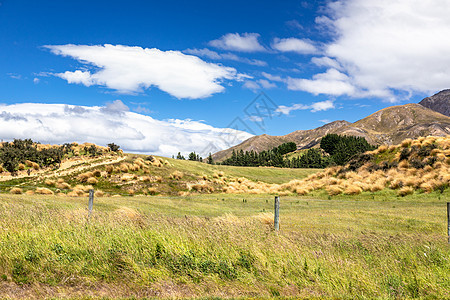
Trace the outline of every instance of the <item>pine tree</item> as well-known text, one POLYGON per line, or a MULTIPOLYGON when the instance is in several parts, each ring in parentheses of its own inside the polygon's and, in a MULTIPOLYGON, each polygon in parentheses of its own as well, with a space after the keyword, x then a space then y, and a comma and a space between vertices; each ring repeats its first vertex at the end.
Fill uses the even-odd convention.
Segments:
POLYGON ((209 155, 207 159, 207 163, 213 165, 211 164, 215 164, 214 163, 211 153, 209 153, 209 155))

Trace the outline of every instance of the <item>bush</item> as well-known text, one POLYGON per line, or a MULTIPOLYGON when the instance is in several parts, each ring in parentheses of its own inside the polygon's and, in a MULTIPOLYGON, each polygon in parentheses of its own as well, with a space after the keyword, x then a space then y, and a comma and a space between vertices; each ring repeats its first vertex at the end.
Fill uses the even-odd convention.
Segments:
POLYGON ((121 146, 114 144, 116 143, 110 143, 107 145, 108 147, 111 151, 115 152, 119 151, 120 147, 121 146))

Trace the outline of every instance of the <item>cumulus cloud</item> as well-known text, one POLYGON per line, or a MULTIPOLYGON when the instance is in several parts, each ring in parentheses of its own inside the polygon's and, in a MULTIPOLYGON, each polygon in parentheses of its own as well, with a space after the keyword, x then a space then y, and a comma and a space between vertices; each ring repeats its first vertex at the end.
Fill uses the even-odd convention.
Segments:
POLYGON ((335 69, 328 69, 325 73, 315 74, 311 80, 307 79, 291 78, 290 77, 286 80, 289 90, 297 90, 306 91, 315 95, 322 94, 326 94, 338 96, 343 95, 354 95, 356 89, 350 82, 349 78, 346 74, 342 73, 335 69))
POLYGON ((294 38, 287 38, 283 39, 275 38, 272 44, 272 48, 283 52, 295 52, 301 54, 313 54, 318 52, 318 49, 316 47, 310 40, 294 38))
POLYGON ((210 41, 209 45, 216 48, 235 51, 248 52, 266 51, 266 49, 259 43, 258 39, 260 35, 256 33, 243 33, 242 35, 238 33, 228 33, 218 39, 210 41))
POLYGON ((97 85, 104 86, 122 93, 135 93, 154 86, 167 93, 177 98, 187 98, 192 99, 209 97, 213 94, 222 92, 225 88, 220 84, 225 80, 240 80, 242 76, 233 68, 206 62, 195 56, 184 54, 178 51, 164 51, 154 48, 146 48, 117 45, 98 45, 92 46, 67 44, 69 45, 55 45, 45 46, 55 54, 74 58, 87 66, 94 66, 94 71, 82 70, 69 71, 55 74, 71 83, 82 84, 86 86, 97 85))
POLYGON ((103 106, 96 106, 92 107, 57 104, 39 104, 31 103, 8 105, 0 105, 0 136, 5 140, 11 140, 15 138, 30 138, 43 143, 60 144, 68 142, 90 142, 103 145, 113 142, 120 145, 125 151, 130 152, 170 156, 178 152, 187 153, 194 151, 205 156, 213 149, 217 151, 222 150, 239 143, 253 135, 239 130, 217 128, 198 121, 173 119, 167 120, 157 120, 151 117, 129 111, 127 106, 120 101, 120 99, 103 106))
POLYGON ((274 81, 282 82, 285 80, 279 76, 270 74, 265 72, 262 72, 262 75, 269 80, 274 81))
POLYGON ((325 101, 317 102, 310 104, 312 105, 298 104, 293 104, 292 106, 288 106, 280 105, 276 110, 276 111, 285 115, 289 115, 291 111, 300 110, 309 110, 312 112, 324 111, 335 108, 334 102, 331 100, 327 100, 325 101))
POLYGON ((236 54, 230 53, 226 53, 220 54, 216 52, 206 48, 200 49, 194 48, 192 49, 187 49, 183 51, 184 53, 191 54, 204 57, 215 60, 219 60, 221 59, 226 60, 230 60, 245 63, 250 65, 261 66, 267 66, 267 63, 264 61, 237 56, 236 54))
POLYGON ((344 80, 328 81, 317 75, 310 81, 298 81, 295 85, 300 89, 315 93, 321 93, 319 88, 325 86, 323 93, 335 95, 346 94, 356 97, 372 96, 383 98, 388 101, 397 101, 399 93, 430 93, 449 87, 450 79, 450 28, 450 2, 445 0, 428 1, 410 0, 338 0, 328 4, 327 15, 316 18, 316 23, 332 34, 332 41, 324 46, 324 54, 330 60, 314 58, 313 62, 336 70, 340 66, 339 70, 347 76, 344 80))
POLYGON ((262 89, 269 89, 277 87, 277 85, 276 84, 265 79, 260 79, 255 81, 247 80, 243 85, 243 87, 251 90, 255 92, 262 89))

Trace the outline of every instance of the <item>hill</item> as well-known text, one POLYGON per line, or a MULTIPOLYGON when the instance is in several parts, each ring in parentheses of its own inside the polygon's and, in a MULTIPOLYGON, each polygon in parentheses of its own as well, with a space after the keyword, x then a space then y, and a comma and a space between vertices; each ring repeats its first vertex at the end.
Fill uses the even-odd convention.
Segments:
POLYGON ((357 195, 364 192, 373 193, 380 191, 384 193, 396 193, 401 196, 417 193, 429 193, 435 191, 443 193, 448 190, 450 183, 450 136, 444 137, 438 137, 428 136, 413 140, 408 138, 397 145, 388 146, 384 145, 373 151, 366 152, 355 157, 346 166, 335 166, 313 174, 303 179, 295 179, 289 182, 281 184, 268 184, 248 185, 246 181, 240 182, 230 182, 224 190, 230 193, 248 193, 257 190, 261 192, 277 193, 281 195, 288 195, 293 194, 318 196, 324 193, 333 196, 341 194, 350 195, 357 195))
POLYGON ((330 133, 363 137, 370 143, 377 145, 386 144, 388 145, 397 144, 407 138, 416 138, 429 135, 438 136, 444 136, 450 134, 450 117, 441 114, 423 106, 418 104, 407 104, 405 105, 388 107, 354 123, 350 123, 346 121, 336 121, 312 130, 299 130, 283 136, 275 136, 263 135, 253 137, 234 147, 216 153, 212 156, 216 161, 220 161, 231 156, 233 150, 241 150, 248 151, 252 150, 259 151, 266 150, 285 142, 295 142, 300 150, 318 146, 322 137, 330 133))
POLYGON ((422 100, 422 101, 418 103, 423 106, 428 108, 445 115, 450 117, 450 89, 446 89, 430 97, 428 97, 422 100))
MULTIPOLYGON (((74 145, 70 150, 60 152, 62 156, 59 163, 46 166, 41 163, 23 159, 12 173, 0 166, 0 191, 16 194, 42 194, 75 197, 86 197, 89 189, 94 189, 97 196, 140 195, 183 195, 201 193, 223 192, 231 182, 245 182, 249 185, 257 185, 266 186, 287 182, 295 178, 304 178, 318 170, 304 169, 256 168, 242 168, 230 166, 211 165, 195 161, 179 160, 148 155, 123 154, 122 152, 111 152, 106 148, 90 144, 74 145), (94 154, 85 150, 93 148, 97 149, 94 154)), ((64 146, 35 144, 29 149, 65 149, 64 146)), ((31 152, 21 153, 21 156, 29 157, 31 152)), ((4 148, 0 147, 0 158, 4 148)), ((21 152, 14 147, 12 151, 21 152)))

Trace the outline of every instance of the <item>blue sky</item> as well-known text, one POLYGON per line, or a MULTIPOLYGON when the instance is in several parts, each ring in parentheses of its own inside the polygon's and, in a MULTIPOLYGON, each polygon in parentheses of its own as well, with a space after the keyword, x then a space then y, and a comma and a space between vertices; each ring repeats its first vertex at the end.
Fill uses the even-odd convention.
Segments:
MULTIPOLYGON (((38 1, 0 0, 0 113, 0 136, 4 139, 33 137, 43 142, 64 142, 68 139, 101 143, 116 141, 129 151, 172 155, 174 151, 204 151, 207 146, 223 136, 223 128, 229 127, 255 134, 283 135, 296 130, 311 129, 335 120, 355 121, 387 106, 419 101, 425 97, 450 86, 450 43, 449 2, 436 0, 439 4, 414 0, 270 1, 38 1), (261 92, 271 101, 271 114, 249 114, 244 111, 261 92), (96 130, 90 120, 76 128, 79 123, 95 116, 98 120, 96 130), (147 125, 129 125, 142 115, 147 125), (112 133, 102 126, 118 127, 112 133), (237 117, 241 125, 233 127, 237 117), (134 132, 129 137, 120 133, 134 132), (109 136, 102 137, 102 132, 108 132, 109 136)), ((225 148, 250 136, 241 134, 230 142, 220 142, 210 149, 225 148)))

